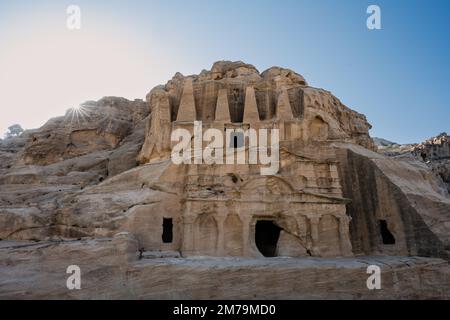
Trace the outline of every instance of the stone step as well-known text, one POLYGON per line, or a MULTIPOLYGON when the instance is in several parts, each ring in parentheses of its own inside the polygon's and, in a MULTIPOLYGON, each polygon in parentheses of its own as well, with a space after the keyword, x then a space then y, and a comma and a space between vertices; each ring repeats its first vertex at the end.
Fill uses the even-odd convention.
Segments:
POLYGON ((141 257, 143 259, 150 259, 169 258, 181 258, 181 255, 179 251, 143 251, 141 257))

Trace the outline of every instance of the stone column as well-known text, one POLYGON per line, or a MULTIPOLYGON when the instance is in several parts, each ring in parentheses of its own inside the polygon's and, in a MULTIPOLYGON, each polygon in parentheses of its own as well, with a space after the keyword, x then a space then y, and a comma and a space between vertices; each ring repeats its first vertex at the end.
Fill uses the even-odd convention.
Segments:
POLYGON ((184 256, 188 256, 193 254, 195 248, 194 247, 194 227, 195 217, 193 216, 183 216, 183 236, 182 251, 182 255, 184 256))
POLYGON ((218 93, 218 98, 216 107, 215 120, 216 121, 218 122, 231 123, 231 119, 229 109, 228 99, 227 94, 227 90, 225 89, 220 89, 218 93))
POLYGON ((280 93, 279 94, 277 106, 276 115, 278 120, 294 120, 292 109, 290 102, 288 93, 286 89, 287 88, 282 88, 280 93))
POLYGON ((176 120, 181 121, 192 122, 196 120, 195 103, 194 95, 193 90, 193 82, 192 78, 188 78, 185 82, 178 112, 176 120))
POLYGON ((217 250, 216 254, 219 256, 224 256, 225 254, 225 241, 224 243, 225 235, 225 231, 224 224, 226 219, 226 215, 220 214, 215 218, 217 218, 218 232, 218 239, 217 250))
POLYGON ((345 214, 337 217, 339 221, 339 232, 340 242, 341 254, 344 256, 353 256, 351 243, 349 235, 349 217, 345 214))
POLYGON ((307 234, 308 232, 307 227, 306 218, 303 216, 296 215, 295 218, 297 225, 297 232, 300 239, 306 247, 307 247, 308 243, 307 234))
POLYGON ((241 217, 242 224, 243 230, 242 228, 243 244, 243 254, 245 257, 249 257, 250 255, 250 226, 252 219, 251 217, 241 217))
POLYGON ((319 241, 320 241, 319 236, 319 228, 320 216, 315 216, 313 217, 309 217, 311 228, 312 247, 314 256, 320 256, 319 241))
POLYGON ((250 86, 246 88, 246 95, 245 100, 244 111, 243 122, 246 123, 250 123, 259 122, 259 114, 255 95, 255 91, 253 87, 250 86))

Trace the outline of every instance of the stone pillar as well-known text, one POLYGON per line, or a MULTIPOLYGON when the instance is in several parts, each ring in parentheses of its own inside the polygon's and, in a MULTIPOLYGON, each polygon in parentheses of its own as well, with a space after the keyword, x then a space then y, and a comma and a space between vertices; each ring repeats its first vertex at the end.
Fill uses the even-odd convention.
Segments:
POLYGON ((195 103, 192 79, 187 79, 184 85, 184 87, 177 116, 177 121, 183 121, 192 122, 196 120, 196 116, 195 103))
POLYGON ((164 95, 161 99, 158 105, 159 106, 159 110, 158 114, 160 123, 160 131, 154 133, 158 133, 153 137, 156 141, 157 149, 160 154, 162 154, 171 150, 171 131, 172 127, 171 123, 170 106, 168 95, 164 95))
POLYGON ((249 86, 246 90, 245 102, 244 111, 243 122, 246 123, 250 123, 259 122, 259 114, 255 95, 255 91, 253 87, 249 86))
POLYGON ((217 103, 215 115, 215 121, 219 122, 230 123, 231 123, 231 120, 229 108, 227 93, 227 89, 220 89, 218 94, 218 98, 217 103))
POLYGON ((298 216, 298 214, 295 218, 297 223, 298 228, 297 229, 298 236, 305 246, 306 248, 308 244, 307 233, 307 227, 306 218, 303 216, 298 216))
POLYGON ((225 228, 224 226, 226 218, 226 215, 221 214, 219 213, 216 217, 218 228, 218 239, 217 250, 216 254, 219 256, 224 256, 225 254, 225 241, 224 243, 225 235, 225 228))
POLYGON ((243 254, 245 257, 249 257, 250 255, 250 225, 252 220, 251 217, 241 217, 242 224, 243 230, 242 228, 243 244, 243 254))
POLYGON ((341 254, 344 256, 353 256, 352 248, 349 233, 349 217, 345 214, 337 217, 339 221, 339 232, 340 242, 341 254))
POLYGON ((287 90, 283 88, 279 96, 278 102, 277 105, 277 119, 280 120, 294 120, 294 118, 287 90))
POLYGON ((141 163, 146 163, 155 160, 159 160, 166 157, 170 157, 171 143, 171 133, 172 127, 171 120, 169 99, 167 93, 159 91, 157 91, 152 94, 152 115, 150 121, 150 130, 146 134, 145 141, 137 160, 141 163))
POLYGON ((316 256, 320 256, 319 241, 320 241, 319 234, 319 227, 320 217, 316 216, 309 218, 311 227, 311 233, 312 243, 313 255, 316 256))
POLYGON ((183 216, 183 236, 182 251, 182 255, 185 256, 189 256, 193 254, 195 248, 194 247, 194 227, 195 217, 193 216, 183 216))

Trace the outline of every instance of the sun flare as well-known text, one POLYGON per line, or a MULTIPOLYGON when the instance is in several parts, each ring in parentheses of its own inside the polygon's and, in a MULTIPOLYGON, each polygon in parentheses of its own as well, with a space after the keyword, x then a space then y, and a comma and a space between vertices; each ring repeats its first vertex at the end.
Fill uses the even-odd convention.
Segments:
POLYGON ((89 111, 87 107, 82 105, 75 105, 69 109, 66 115, 70 120, 71 125, 75 124, 79 125, 82 123, 86 122, 89 116, 89 111))

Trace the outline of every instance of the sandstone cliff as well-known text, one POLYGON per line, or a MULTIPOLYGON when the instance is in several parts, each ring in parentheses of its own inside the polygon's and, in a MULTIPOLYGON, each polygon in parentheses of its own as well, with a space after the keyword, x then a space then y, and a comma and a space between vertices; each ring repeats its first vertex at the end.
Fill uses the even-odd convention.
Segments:
POLYGON ((399 159, 414 159, 426 163, 442 180, 447 186, 448 191, 450 192, 450 136, 446 133, 442 133, 437 136, 429 139, 421 143, 401 145, 393 143, 383 145, 377 143, 378 151, 379 152, 388 156, 395 157, 399 159))
MULTIPOLYGON (((110 97, 84 104, 78 113, 74 110, 18 137, 0 141, 0 298, 145 298, 414 298, 449 298, 450 198, 443 184, 426 164, 413 157, 398 159, 379 154, 369 134, 370 125, 364 116, 348 108, 328 91, 311 87, 302 76, 291 70, 275 67, 260 73, 254 66, 241 62, 220 61, 198 75, 184 76, 178 72, 167 84, 152 88, 145 101, 110 97), (275 128, 280 130, 280 171, 273 176, 260 176, 260 165, 175 165, 170 158, 170 134, 174 128, 191 128, 193 120, 202 120, 204 128, 226 129, 275 128), (381 264, 387 277, 385 291, 371 293, 365 288, 366 268, 370 264, 381 264), (70 292, 65 289, 65 268, 71 264, 80 265, 86 274, 86 291, 70 292)), ((416 149, 421 159, 446 160, 448 142, 433 143, 416 149), (447 146, 438 153, 436 144, 447 146)))

